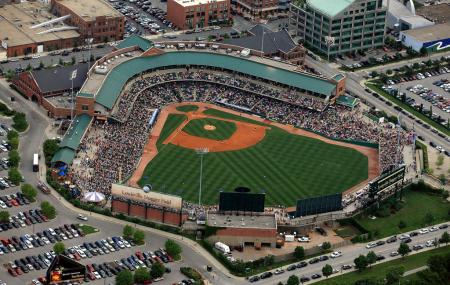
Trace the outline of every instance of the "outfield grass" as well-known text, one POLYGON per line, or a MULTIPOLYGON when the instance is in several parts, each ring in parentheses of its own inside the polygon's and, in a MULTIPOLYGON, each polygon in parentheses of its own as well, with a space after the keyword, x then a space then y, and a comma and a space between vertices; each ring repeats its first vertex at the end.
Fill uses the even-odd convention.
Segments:
MULTIPOLYGON (((342 192, 368 178, 368 158, 357 151, 349 148, 328 144, 316 139, 290 134, 283 130, 276 128, 267 129, 265 139, 253 147, 237 151, 210 153, 203 157, 202 202, 206 204, 217 204, 219 191, 231 191, 238 186, 247 186, 256 193, 266 192, 266 205, 294 205, 296 200, 302 198, 320 196, 342 192)), ((170 116, 164 128, 159 141, 159 153, 147 166, 139 183, 141 186, 150 183, 155 191, 179 195, 190 201, 198 201, 200 165, 200 158, 194 150, 187 149, 170 144, 161 146, 162 141, 182 122, 184 118, 170 116)), ((233 115, 210 109, 208 113, 234 119, 233 115)), ((236 116, 241 119, 245 119, 253 123, 258 123, 247 119, 236 116)))
POLYGON ((181 123, 187 119, 187 116, 179 114, 170 114, 167 119, 164 125, 158 140, 157 145, 158 149, 162 148, 162 144, 167 138, 181 123))
POLYGON ((177 110, 181 112, 190 112, 198 110, 199 107, 196 105, 184 105, 176 107, 176 111, 177 110))
POLYGON ((380 279, 384 278, 390 267, 403 266, 406 272, 407 271, 424 266, 426 263, 428 258, 434 255, 438 255, 450 253, 450 246, 443 247, 412 255, 379 264, 373 266, 362 272, 357 272, 357 271, 349 273, 334 277, 331 277, 325 280, 313 284, 322 285, 352 285, 358 280, 372 278, 376 278, 380 279))
POLYGON ((441 196, 431 195, 425 192, 415 191, 408 190, 404 193, 403 200, 403 208, 387 217, 378 217, 374 220, 370 219, 366 216, 358 216, 355 220, 359 223, 367 230, 373 232, 378 231, 379 233, 378 238, 386 237, 392 235, 417 229, 426 226, 424 222, 424 218, 427 213, 431 213, 435 219, 432 224, 448 221, 449 217, 450 203, 446 202, 441 196), (406 227, 402 229, 398 229, 398 223, 402 220, 406 223, 406 227))
POLYGON ((236 131, 237 127, 235 123, 226 121, 209 118, 202 119, 195 119, 190 121, 183 129, 183 131, 189 134, 194 136, 216 140, 225 140, 230 138, 233 134, 236 131), (216 130, 206 130, 203 128, 207 125, 215 126, 216 130))
POLYGON ((238 121, 250 123, 258 125, 268 126, 268 124, 265 124, 261 122, 250 119, 251 118, 244 117, 226 112, 212 108, 211 108, 204 111, 203 110, 203 114, 204 114, 217 117, 220 118, 229 119, 238 121))

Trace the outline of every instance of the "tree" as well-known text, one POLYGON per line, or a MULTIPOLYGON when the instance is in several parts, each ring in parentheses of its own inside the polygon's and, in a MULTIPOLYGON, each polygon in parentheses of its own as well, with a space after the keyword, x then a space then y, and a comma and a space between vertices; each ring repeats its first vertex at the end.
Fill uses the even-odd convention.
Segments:
POLYGON ((295 258, 300 259, 304 257, 305 255, 304 248, 301 246, 296 246, 295 251, 294 249, 294 254, 295 258))
POLYGON ((13 118, 13 122, 14 122, 12 126, 15 129, 19 132, 23 132, 24 131, 28 128, 28 124, 26 119, 26 115, 23 113, 18 112, 17 114, 16 112, 13 118))
POLYGON ((300 283, 300 282, 299 278, 295 275, 290 275, 288 279, 286 285, 299 285, 300 283))
POLYGON ((65 249, 65 247, 64 243, 60 242, 58 242, 54 244, 53 249, 53 250, 57 255, 60 254, 64 253, 65 249))
POLYGON ((13 138, 9 140, 8 141, 8 142, 11 146, 12 151, 13 150, 17 150, 19 145, 19 138, 15 137, 16 138, 13 138))
POLYGON ((132 228, 130 225, 125 225, 123 229, 123 235, 125 239, 129 239, 133 236, 134 232, 133 226, 132 228))
POLYGON ((436 165, 439 170, 440 168, 444 163, 444 156, 441 154, 439 154, 437 158, 436 165))
POLYGON ((13 138, 18 138, 19 136, 18 132, 17 132, 13 130, 12 130, 10 131, 9 131, 7 135, 7 139, 10 140, 13 138))
POLYGON ((45 215, 47 218, 52 219, 56 217, 56 210, 53 205, 52 205, 47 201, 43 201, 41 204, 41 208, 43 215, 45 215))
POLYGON ((331 265, 327 264, 322 268, 322 273, 327 279, 333 272, 333 267, 332 269, 331 265))
POLYGON ((149 268, 141 267, 136 270, 134 274, 134 282, 137 283, 143 283, 150 280, 151 278, 150 273, 148 269, 149 268))
POLYGON ((368 265, 374 264, 377 260, 377 256, 373 251, 369 251, 367 255, 366 254, 366 258, 368 265))
POLYGON ((405 221, 401 220, 400 220, 398 225, 399 229, 402 229, 406 227, 407 225, 405 221))
POLYGON ((5 211, 0 211, 0 222, 4 223, 9 221, 9 216, 10 218, 9 212, 5 211))
POLYGON ((17 168, 10 168, 8 172, 8 179, 13 183, 16 185, 18 185, 21 181, 22 180, 22 176, 20 172, 19 172, 17 168))
POLYGON ((59 59, 59 65, 61 65, 62 66, 64 62, 63 61, 61 57, 59 59))
POLYGON ((402 242, 399 247, 398 252, 402 257, 406 256, 411 250, 410 249, 408 245, 408 244, 402 242))
POLYGON ((167 252, 173 259, 178 260, 180 259, 180 255, 182 251, 182 249, 180 245, 174 241, 170 239, 168 239, 165 243, 165 248, 167 252))
POLYGON ((439 241, 441 242, 439 243, 445 243, 447 245, 450 241, 450 234, 448 232, 444 232, 441 237, 439 241))
POLYGON ((360 256, 355 259, 354 258, 355 268, 358 269, 359 271, 363 271, 368 266, 368 262, 366 256, 362 255, 358 255, 360 256))
POLYGON ((386 284, 389 285, 398 284, 400 279, 403 275, 405 271, 405 268, 402 266, 394 266, 396 267, 392 267, 388 268, 388 270, 386 274, 386 284))
POLYGON ((153 279, 157 278, 162 277, 165 271, 165 269, 164 265, 158 262, 154 263, 151 268, 150 274, 153 279))
POLYGON ((20 156, 17 150, 11 150, 9 153, 9 164, 11 167, 15 167, 15 168, 19 166, 20 158, 20 156))
POLYGON ((72 56, 71 59, 71 65, 74 65, 76 61, 76 60, 75 56, 72 56))
POLYGON ((145 237, 145 233, 141 230, 136 230, 133 235, 133 240, 136 244, 140 245, 144 243, 145 237))
POLYGON ((118 285, 132 285, 134 284, 132 272, 127 269, 122 271, 121 271, 116 275, 115 280, 115 284, 118 285))
POLYGON ((49 139, 45 141, 43 145, 43 150, 46 164, 49 164, 51 160, 54 155, 58 150, 59 149, 59 145, 57 140, 49 139))
POLYGON ((330 242, 323 242, 321 248, 323 250, 327 250, 331 248, 331 246, 330 242))
POLYGON ((32 185, 28 184, 23 184, 21 187, 22 194, 29 200, 34 201, 34 200, 37 195, 37 191, 32 185))
POLYGON ((427 212, 424 217, 424 223, 427 225, 431 224, 434 220, 435 219, 432 213, 428 212, 427 212))

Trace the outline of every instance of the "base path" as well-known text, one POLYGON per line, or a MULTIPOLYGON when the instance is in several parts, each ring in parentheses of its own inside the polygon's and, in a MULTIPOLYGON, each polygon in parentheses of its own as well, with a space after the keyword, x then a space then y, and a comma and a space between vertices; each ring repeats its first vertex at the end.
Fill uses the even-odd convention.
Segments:
POLYGON ((157 155, 158 151, 156 147, 156 143, 169 114, 183 114, 189 117, 164 141, 164 144, 170 143, 191 149, 208 147, 211 152, 235 150, 244 148, 245 145, 250 146, 256 144, 264 138, 267 127, 248 123, 205 115, 201 112, 210 108, 215 109, 249 119, 256 121, 282 129, 290 133, 316 139, 326 143, 354 149, 368 157, 368 179, 360 183, 345 191, 344 194, 348 194, 356 191, 365 185, 379 175, 379 168, 378 149, 330 139, 315 133, 294 127, 289 125, 285 125, 262 118, 258 116, 239 112, 212 104, 206 103, 189 102, 168 105, 162 109, 148 142, 144 149, 144 153, 135 171, 129 181, 130 186, 138 187, 137 181, 142 177, 145 168, 150 161, 157 155), (241 128, 245 135, 240 132, 236 131, 228 140, 239 134, 239 138, 240 144, 229 141, 228 142, 213 140, 189 135, 182 130, 191 119, 210 118, 218 119, 235 123, 238 129, 241 128), (184 105, 196 105, 200 108, 194 112, 180 112, 176 108, 184 105))

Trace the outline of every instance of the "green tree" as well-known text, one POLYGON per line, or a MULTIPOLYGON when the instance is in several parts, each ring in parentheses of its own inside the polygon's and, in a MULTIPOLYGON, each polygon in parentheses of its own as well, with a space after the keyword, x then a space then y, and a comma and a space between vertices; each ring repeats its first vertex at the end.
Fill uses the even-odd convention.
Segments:
POLYGON ((59 61, 59 65, 61 65, 61 67, 64 63, 62 58, 60 56, 59 61))
POLYGON ((406 227, 407 225, 405 221, 401 220, 400 220, 398 225, 399 229, 402 229, 406 227))
POLYGON ((19 152, 16 150, 11 150, 9 153, 9 165, 12 167, 17 167, 19 166, 20 158, 19 152))
POLYGON ((398 252, 402 257, 406 256, 411 250, 410 249, 408 245, 408 244, 402 242, 399 247, 398 252))
POLYGON ((167 252, 173 259, 178 260, 181 258, 180 255, 182 253, 182 249, 180 245, 176 242, 174 240, 168 239, 165 243, 165 249, 167 252))
POLYGON ((134 228, 129 225, 125 225, 123 229, 123 236, 124 238, 129 239, 133 236, 134 232, 134 228))
POLYGON ((424 219, 423 219, 425 224, 428 225, 432 223, 435 219, 435 218, 432 213, 428 212, 427 212, 424 217, 424 219))
POLYGON ((21 181, 22 180, 22 176, 20 172, 19 172, 17 168, 10 168, 8 172, 8 179, 13 183, 16 185, 18 185, 21 181))
POLYGON ((325 276, 327 278, 333 273, 333 269, 331 265, 327 264, 322 268, 322 272, 323 276, 325 276))
POLYGON ((10 140, 13 138, 18 138, 19 136, 18 132, 17 132, 13 130, 12 130, 10 131, 9 131, 7 135, 7 139, 10 140))
POLYGON ((325 251, 325 250, 329 250, 331 247, 331 243, 329 242, 323 242, 321 246, 321 249, 325 251))
POLYGON ((286 285, 299 285, 300 283, 300 282, 299 278, 295 275, 290 275, 288 279, 286 285))
POLYGON ((18 112, 17 114, 16 112, 13 118, 13 122, 14 122, 12 126, 15 129, 19 132, 21 132, 25 131, 28 127, 28 125, 25 114, 23 113, 18 112))
POLYGON ((441 154, 439 154, 437 158, 436 165, 439 170, 440 168, 444 163, 444 156, 441 154))
POLYGON ((134 284, 132 272, 127 269, 122 271, 121 271, 116 275, 115 280, 115 284, 118 285, 132 285, 134 284))
POLYGON ((439 243, 445 243, 447 245, 450 241, 450 234, 448 232, 444 232, 441 237, 439 241, 441 242, 439 243))
POLYGON ((144 243, 145 237, 145 233, 141 230, 136 230, 133 235, 133 240, 136 244, 141 245, 144 243))
POLYGON ((164 265, 158 262, 157 262, 153 264, 151 268, 150 274, 153 279, 157 278, 162 277, 165 271, 165 269, 164 265))
POLYGON ((150 280, 151 278, 150 273, 148 269, 149 268, 141 267, 136 270, 134 274, 134 282, 137 283, 143 283, 150 280))
POLYGON ((76 61, 76 60, 75 56, 72 56, 71 59, 71 65, 74 65, 76 61))
POLYGON ((294 254, 295 258, 300 259, 302 259, 305 255, 304 248, 301 246, 296 246, 295 251, 294 249, 294 254))
POLYGON ((355 267, 358 271, 362 271, 367 268, 368 264, 368 262, 366 256, 363 255, 359 255, 358 257, 354 259, 355 267))
POLYGON ((21 187, 22 194, 29 200, 32 201, 34 201, 36 196, 37 196, 37 191, 32 185, 28 184, 23 184, 21 187))
POLYGON ((5 211, 0 211, 0 222, 4 223, 9 221, 9 216, 10 218, 9 212, 5 211))
POLYGON ((377 256, 374 251, 369 251, 367 255, 366 254, 366 259, 369 266, 373 264, 377 261, 377 256))
POLYGON ((396 267, 392 267, 388 268, 388 270, 386 274, 386 284, 389 285, 398 284, 405 271, 405 268, 402 266, 394 266, 396 267))
POLYGON ((52 219, 56 217, 56 210, 54 206, 52 205, 47 201, 43 201, 41 204, 41 208, 43 215, 45 215, 47 218, 52 219))
POLYGON ((58 255, 64 253, 65 249, 65 247, 64 243, 60 242, 56 242, 58 243, 55 243, 53 247, 53 251, 58 255))
POLYGON ((48 164, 50 163, 52 158, 59 148, 59 144, 57 140, 49 139, 45 141, 43 145, 43 150, 46 164, 48 164))
POLYGON ((11 146, 12 151, 13 150, 17 150, 19 145, 19 138, 15 137, 16 138, 13 138, 9 140, 8 141, 8 142, 11 146))

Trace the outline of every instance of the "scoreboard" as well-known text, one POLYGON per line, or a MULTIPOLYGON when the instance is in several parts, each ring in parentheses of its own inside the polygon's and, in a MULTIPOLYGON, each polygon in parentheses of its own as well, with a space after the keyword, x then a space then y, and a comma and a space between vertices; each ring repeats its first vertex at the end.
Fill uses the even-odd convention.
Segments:
POLYGON ((373 196, 387 188, 392 185, 400 181, 403 181, 405 174, 405 168, 407 168, 403 165, 377 178, 376 180, 369 183, 369 195, 373 196))

